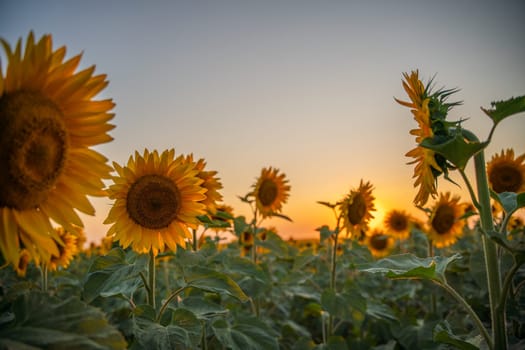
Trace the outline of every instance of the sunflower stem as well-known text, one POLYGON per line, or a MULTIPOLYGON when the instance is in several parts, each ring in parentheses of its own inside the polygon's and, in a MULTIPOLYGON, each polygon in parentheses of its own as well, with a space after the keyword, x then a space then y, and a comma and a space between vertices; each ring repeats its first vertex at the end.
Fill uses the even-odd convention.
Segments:
MULTIPOLYGON (((433 290, 431 294, 431 311, 434 316, 437 312, 437 303, 435 291, 433 290)), ((430 239, 428 239, 428 257, 434 257, 434 245, 432 240, 430 239)))
POLYGON ((197 231, 196 229, 192 229, 193 239, 192 245, 193 251, 197 251, 198 250, 198 246, 197 231))
POLYGON ((43 264, 40 270, 41 270, 41 277, 42 283, 41 285, 42 291, 47 292, 48 290, 48 268, 47 264, 43 264))
MULTIPOLYGON (((498 248, 495 242, 490 239, 487 234, 495 231, 491 208, 489 187, 487 176, 485 159, 483 149, 474 155, 474 162, 478 196, 480 207, 481 234, 483 246, 488 287, 492 324, 492 333, 495 349, 507 349, 508 344, 507 339, 505 313, 503 309, 498 307, 501 297, 502 288, 501 281, 500 262, 498 258, 498 248)), ((463 135, 470 141, 479 143, 479 139, 470 131, 463 129, 463 135)))
POLYGON ((173 292, 166 300, 163 304, 160 310, 159 309, 159 313, 157 316, 156 321, 159 322, 160 322, 162 316, 165 311, 171 301, 181 293, 186 287, 180 287, 180 288, 173 292))
POLYGON ((152 248, 149 253, 149 271, 148 275, 149 279, 148 300, 150 306, 155 310, 156 308, 155 294, 156 292, 156 286, 155 261, 155 253, 154 255, 152 248))

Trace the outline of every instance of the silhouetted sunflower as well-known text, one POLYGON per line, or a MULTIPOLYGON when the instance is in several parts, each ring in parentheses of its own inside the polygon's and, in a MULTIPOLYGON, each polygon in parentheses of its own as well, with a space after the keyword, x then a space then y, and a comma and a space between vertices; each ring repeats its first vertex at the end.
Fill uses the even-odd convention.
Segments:
POLYGON ((172 250, 176 250, 178 245, 185 246, 185 240, 192 237, 187 227, 196 228, 199 224, 197 216, 204 214, 206 207, 202 202, 205 198, 206 189, 202 186, 203 180, 198 177, 199 172, 194 163, 186 162, 183 156, 174 159, 174 149, 164 151, 160 156, 157 151, 150 152, 146 149, 142 155, 135 151, 135 156, 129 158, 127 165, 122 167, 114 162, 113 165, 119 176, 113 177, 114 184, 108 188, 109 197, 115 201, 104 223, 112 225, 108 231, 107 235, 112 236, 125 248, 131 245, 133 250, 140 253, 145 253, 152 250, 155 255, 167 246, 172 250))
POLYGON ((412 225, 412 220, 410 216, 403 210, 391 210, 386 214, 384 221, 385 228, 387 232, 396 238, 403 240, 408 238, 409 236, 412 225))
POLYGON ((368 229, 368 223, 374 216, 370 213, 375 210, 374 202, 375 198, 372 194, 373 187, 370 182, 364 183, 362 179, 357 190, 351 190, 349 194, 344 198, 340 205, 341 212, 343 219, 344 225, 347 231, 347 235, 355 235, 357 239, 364 232, 368 229))
POLYGON ((254 186, 253 195, 255 198, 257 208, 263 217, 273 216, 272 214, 281 212, 283 204, 286 202, 289 195, 290 187, 286 178, 285 174, 279 174, 279 170, 275 168, 270 167, 261 169, 261 174, 254 186))
POLYGON ((66 46, 53 51, 51 35, 44 35, 37 43, 31 31, 23 51, 21 38, 13 50, 5 40, 0 39, 7 57, 7 68, 5 74, 0 70, 0 173, 0 251, 6 261, 13 264, 18 264, 21 249, 25 247, 37 264, 40 260, 49 261, 51 255, 59 255, 60 240, 51 224, 51 220, 67 228, 84 225, 76 210, 94 216, 95 210, 86 196, 104 196, 102 179, 109 177, 111 169, 106 163, 107 159, 89 147, 113 140, 107 133, 115 127, 107 122, 115 116, 109 112, 114 106, 113 100, 92 100, 108 83, 105 75, 94 75, 94 65, 76 73, 82 55, 75 56, 64 62, 66 46))
POLYGON ((449 192, 440 194, 439 199, 431 209, 431 213, 429 220, 427 234, 429 238, 437 248, 441 248, 449 246, 455 243, 462 234, 465 223, 465 219, 460 219, 464 216, 466 203, 459 203, 461 197, 457 196, 452 196, 449 192))
POLYGON ((369 234, 365 235, 365 239, 364 242, 373 256, 376 258, 380 258, 389 255, 392 250, 394 246, 394 239, 389 235, 380 230, 374 230, 369 234))
POLYGON ((501 150, 501 154, 495 154, 487 164, 487 171, 489 182, 491 187, 496 193, 509 192, 513 192, 517 193, 525 191, 525 154, 515 158, 513 149, 508 149, 505 151, 501 150))

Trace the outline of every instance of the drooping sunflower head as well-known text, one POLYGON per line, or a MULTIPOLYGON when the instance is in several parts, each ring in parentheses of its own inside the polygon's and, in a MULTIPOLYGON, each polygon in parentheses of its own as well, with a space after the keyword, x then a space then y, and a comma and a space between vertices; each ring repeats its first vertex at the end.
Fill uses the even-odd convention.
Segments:
POLYGON ((431 209, 431 213, 428 224, 427 233, 428 237, 437 248, 441 248, 449 246, 455 243, 460 236, 462 235, 465 224, 464 218, 466 203, 460 203, 460 196, 452 196, 450 192, 445 193, 440 195, 438 200, 431 209))
POLYGON ((110 111, 115 105, 111 100, 92 99, 108 85, 105 75, 94 75, 94 65, 76 73, 82 55, 77 55, 64 62, 66 47, 53 50, 51 35, 44 35, 37 43, 32 32, 28 36, 24 51, 21 38, 14 49, 4 40, 0 39, 7 57, 7 68, 5 74, 0 68, 0 181, 0 236, 5 237, 0 242, 0 252, 8 262, 15 264, 19 261, 19 251, 25 246, 37 263, 41 259, 47 262, 52 255, 57 255, 61 243, 51 225, 51 221, 70 229, 73 225, 82 226, 82 221, 76 211, 91 215, 96 212, 86 196, 103 196, 103 178, 108 178, 111 170, 105 157, 89 147, 113 140, 107 133, 115 126, 108 123, 114 116, 110 111))
POLYGON ((281 212, 283 204, 287 201, 291 187, 288 185, 288 181, 284 173, 279 173, 279 169, 270 167, 268 168, 263 168, 257 181, 253 186, 254 189, 252 193, 255 199, 257 208, 263 217, 267 217, 271 216, 275 213, 281 212))
POLYGON ((61 239, 64 245, 59 245, 59 255, 55 256, 52 256, 50 260, 47 264, 49 271, 56 271, 58 267, 67 268, 77 253, 78 251, 77 237, 73 234, 62 227, 55 228, 58 235, 61 239))
POLYGON ((390 254, 394 246, 394 239, 383 231, 376 229, 370 233, 365 236, 365 240, 364 242, 368 248, 371 253, 373 257, 378 258, 384 257, 390 254))
POLYGON ((457 91, 456 89, 443 89, 433 92, 431 90, 431 80, 426 86, 420 81, 418 70, 410 72, 412 74, 404 73, 404 77, 403 86, 410 99, 410 102, 394 99, 400 104, 410 108, 415 120, 418 124, 418 129, 411 130, 410 134, 414 135, 417 146, 413 149, 406 153, 407 157, 415 158, 408 164, 416 164, 414 170, 414 176, 415 180, 414 187, 419 187, 414 201, 417 206, 424 206, 428 200, 430 196, 435 197, 437 194, 436 183, 438 177, 443 173, 448 173, 448 164, 445 158, 432 150, 420 146, 421 142, 429 138, 439 142, 445 142, 450 135, 449 131, 451 127, 459 125, 459 122, 453 123, 444 121, 451 107, 461 104, 460 102, 446 103, 448 97, 457 91))
POLYGON ((491 187, 496 193, 509 192, 513 192, 517 193, 525 191, 525 153, 515 159, 514 150, 512 149, 508 149, 505 151, 501 150, 501 154, 495 154, 487 165, 487 169, 488 179, 491 187))
POLYGON ((184 156, 174 157, 175 153, 173 149, 164 151, 160 156, 156 150, 152 152, 146 149, 142 156, 136 151, 134 157, 130 157, 126 166, 121 166, 114 162, 115 171, 119 174, 113 178, 114 184, 108 188, 108 196, 115 201, 104 223, 112 225, 106 234, 115 238, 124 248, 131 246, 133 250, 139 253, 145 253, 152 250, 155 255, 167 247, 172 250, 176 250, 178 245, 185 246, 185 240, 191 237, 188 227, 196 228, 199 223, 197 217, 205 213, 206 207, 202 202, 205 198, 206 189, 202 187, 203 180, 198 177, 199 172, 194 163, 185 162, 184 156))
POLYGON ((386 231, 394 237, 402 240, 408 238, 412 227, 413 227, 413 221, 410 215, 409 215, 403 210, 396 210, 394 209, 387 213, 385 217, 384 223, 386 231))
POLYGON ((201 203, 205 205, 208 212, 212 214, 216 213, 217 207, 217 203, 222 200, 222 196, 219 191, 219 190, 223 188, 217 176, 217 171, 206 171, 205 169, 206 163, 204 159, 200 159, 196 162, 193 161, 193 155, 189 154, 191 155, 186 156, 185 161, 189 163, 193 163, 195 168, 198 170, 197 178, 198 177, 203 180, 202 187, 206 189, 205 193, 206 197, 201 203))
POLYGON ((371 212, 375 210, 374 199, 376 198, 372 195, 373 185, 369 182, 364 183, 362 179, 358 188, 351 190, 349 194, 344 198, 340 204, 340 209, 344 225, 347 231, 347 235, 352 235, 358 237, 367 230, 369 221, 374 217, 371 212))

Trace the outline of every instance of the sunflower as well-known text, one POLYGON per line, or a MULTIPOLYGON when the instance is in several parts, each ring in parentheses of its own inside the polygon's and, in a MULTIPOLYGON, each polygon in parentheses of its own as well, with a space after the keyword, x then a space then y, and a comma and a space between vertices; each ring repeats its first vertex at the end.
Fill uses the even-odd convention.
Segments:
POLYGON ((375 198, 372 194, 373 186, 368 182, 364 183, 361 179, 359 187, 357 190, 351 190, 349 194, 344 198, 340 205, 341 214, 343 219, 344 225, 347 231, 347 235, 357 235, 357 237, 367 230, 369 221, 374 217, 371 212, 375 210, 374 202, 375 198))
POLYGON ((77 237, 71 233, 67 231, 62 227, 58 227, 54 229, 63 242, 63 246, 59 246, 59 255, 55 256, 52 256, 50 260, 47 264, 49 271, 56 271, 58 267, 67 268, 74 257, 78 251, 77 237))
POLYGON ((271 216, 275 213, 279 213, 282 209, 282 205, 286 202, 289 195, 290 187, 284 173, 279 175, 279 170, 275 168, 270 167, 268 168, 263 168, 260 176, 255 184, 253 185, 254 189, 252 194, 255 198, 257 208, 263 217, 267 217, 271 216))
POLYGON ((375 258, 380 258, 388 255, 392 250, 394 246, 394 239, 389 235, 380 230, 375 229, 369 234, 365 236, 365 240, 364 241, 366 245, 371 253, 375 258))
POLYGON ((108 178, 112 169, 106 164, 107 159, 89 147, 113 140, 107 132, 115 127, 107 122, 115 116, 109 112, 114 106, 113 100, 92 100, 108 83, 105 75, 94 75, 94 65, 76 73, 82 55, 77 55, 64 62, 66 46, 53 51, 51 35, 45 35, 37 42, 30 31, 23 51, 21 38, 13 50, 5 40, 0 39, 7 57, 7 68, 5 74, 0 70, 0 182, 0 252, 6 261, 14 264, 18 263, 21 248, 26 248, 38 264, 40 259, 48 261, 52 255, 58 255, 61 243, 52 226, 51 221, 68 228, 72 225, 83 226, 82 221, 76 211, 94 216, 94 208, 86 196, 104 196, 102 178, 108 178))
POLYGON ((196 162, 193 161, 193 155, 189 154, 185 159, 185 162, 193 164, 195 168, 199 171, 197 177, 203 180, 201 186, 207 190, 205 194, 206 195, 205 199, 200 202, 205 205, 208 212, 212 214, 216 213, 217 207, 217 202, 220 202, 222 200, 222 196, 218 191, 223 188, 219 180, 216 176, 218 171, 206 171, 204 170, 206 163, 204 159, 200 159, 196 162))
POLYGON ((417 206, 423 206, 427 203, 429 196, 435 197, 437 193, 436 183, 437 177, 443 173, 447 174, 449 165, 444 157, 429 149, 425 148, 419 145, 426 139, 431 139, 437 142, 443 142, 452 137, 450 130, 451 127, 458 127, 461 122, 449 122, 445 121, 448 111, 455 106, 461 104, 461 102, 446 103, 446 99, 458 90, 454 89, 441 89, 435 92, 430 92, 431 80, 426 86, 420 81, 418 70, 410 72, 412 74, 404 73, 404 77, 403 86, 410 99, 410 102, 394 99, 400 104, 410 108, 416 122, 419 128, 411 130, 410 134, 414 135, 417 146, 405 154, 407 156, 415 159, 407 164, 415 164, 414 173, 413 177, 415 178, 414 187, 419 187, 414 201, 417 206))
POLYGON ((501 150, 501 154, 495 154, 487 165, 487 172, 490 185, 493 190, 498 193, 507 192, 513 192, 517 193, 525 191, 525 154, 515 158, 513 149, 508 149, 505 151, 501 150))
POLYGON ((431 214, 429 218, 427 234, 429 238, 437 248, 441 248, 449 246, 455 243, 462 234, 465 221, 462 217, 464 216, 466 204, 460 202, 460 196, 451 196, 450 192, 444 193, 440 194, 439 199, 431 209, 431 214))
POLYGON ((131 245, 132 249, 139 253, 145 253, 152 250, 155 255, 167 247, 173 250, 177 250, 177 244, 184 246, 185 240, 193 237, 187 227, 196 228, 199 222, 197 216, 204 214, 206 207, 202 202, 205 198, 206 189, 202 187, 203 180, 198 177, 199 171, 193 163, 187 163, 182 155, 174 159, 175 150, 165 150, 160 156, 157 151, 150 152, 145 148, 143 156, 136 151, 134 157, 130 156, 127 166, 121 166, 114 162, 114 167, 118 175, 113 177, 114 184, 108 188, 109 197, 115 201, 104 223, 112 225, 108 231, 107 235, 112 236, 125 248, 131 245))
POLYGON ((411 217, 403 210, 391 210, 386 216, 384 222, 385 228, 389 234, 391 234, 395 237, 402 240, 409 238, 410 231, 413 225, 411 217))

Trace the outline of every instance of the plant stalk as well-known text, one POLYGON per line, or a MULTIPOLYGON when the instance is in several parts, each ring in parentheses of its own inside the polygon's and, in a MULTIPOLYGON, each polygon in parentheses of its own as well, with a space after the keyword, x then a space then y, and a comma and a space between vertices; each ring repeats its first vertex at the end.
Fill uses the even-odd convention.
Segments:
POLYGON ((150 250, 149 268, 148 275, 149 279, 148 300, 150 306, 154 309, 156 309, 156 304, 155 297, 156 291, 156 287, 155 260, 155 256, 153 252, 153 250, 150 250))

